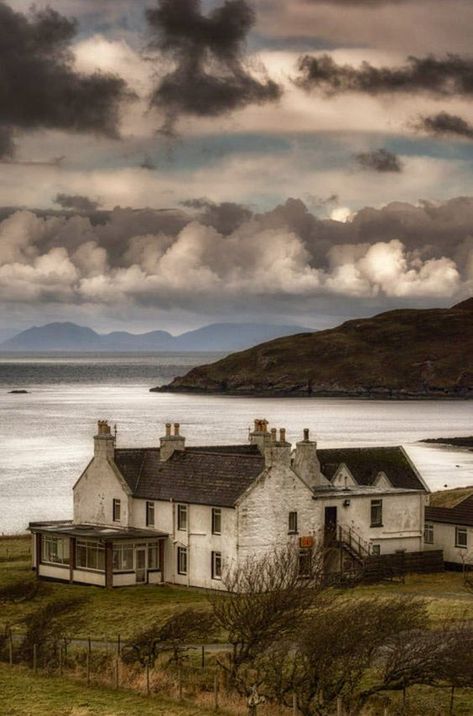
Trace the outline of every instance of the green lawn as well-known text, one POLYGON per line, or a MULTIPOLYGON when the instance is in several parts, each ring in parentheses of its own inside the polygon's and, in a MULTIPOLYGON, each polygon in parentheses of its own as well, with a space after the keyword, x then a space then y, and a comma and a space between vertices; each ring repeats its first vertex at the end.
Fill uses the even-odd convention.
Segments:
MULTIPOLYGON (((73 596, 85 597, 87 601, 78 608, 71 630, 71 636, 93 637, 100 639, 115 640, 118 635, 125 638, 155 620, 157 615, 164 616, 169 614, 177 608, 189 606, 206 608, 206 594, 198 590, 168 586, 143 585, 110 590, 89 586, 74 585, 50 582, 42 582, 38 596, 29 601, 2 604, 0 610, 0 629, 7 623, 17 625, 28 614, 47 602, 73 596)), ((19 580, 32 580, 37 579, 31 569, 30 559, 24 557, 16 560, 0 561, 0 586, 19 580)), ((15 543, 19 555, 25 555, 26 540, 19 539, 11 542, 10 551, 15 543)), ((4 548, 4 543, 11 541, 0 537, 0 549, 4 548)))
POLYGON ((88 687, 69 678, 35 675, 24 667, 11 667, 0 663, 0 713, 4 716, 192 716, 205 716, 213 713, 194 705, 181 703, 157 696, 147 697, 128 691, 115 690, 108 687, 88 687))

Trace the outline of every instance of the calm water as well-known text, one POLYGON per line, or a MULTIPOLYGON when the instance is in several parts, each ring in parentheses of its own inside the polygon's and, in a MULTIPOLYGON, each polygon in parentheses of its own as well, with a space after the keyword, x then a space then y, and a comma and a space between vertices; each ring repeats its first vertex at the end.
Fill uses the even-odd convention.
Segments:
POLYGON ((193 396, 149 393, 149 388, 166 382, 194 365, 217 359, 217 354, 193 354, 38 356, 21 357, 9 355, 0 356, 0 534, 22 531, 30 520, 66 518, 71 516, 72 504, 71 487, 91 457, 96 420, 105 417, 118 426, 118 444, 122 446, 157 445, 165 422, 179 421, 190 445, 246 441, 248 428, 254 417, 264 417, 277 427, 287 427, 288 440, 298 440, 304 427, 310 427, 322 447, 358 445, 404 445, 432 489, 473 484, 473 452, 415 443, 424 437, 473 435, 473 402, 439 401, 392 402, 333 399, 260 399, 206 396, 193 396), (27 395, 10 395, 10 389, 28 389, 27 395))

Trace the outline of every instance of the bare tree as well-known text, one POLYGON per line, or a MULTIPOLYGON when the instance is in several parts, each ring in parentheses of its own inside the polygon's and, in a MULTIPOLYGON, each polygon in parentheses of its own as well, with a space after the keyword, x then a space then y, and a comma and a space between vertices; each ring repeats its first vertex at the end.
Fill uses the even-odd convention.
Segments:
POLYGON ((227 672, 231 684, 241 693, 256 701, 255 688, 265 683, 265 671, 262 665, 266 653, 274 645, 290 638, 297 630, 304 616, 312 607, 323 588, 323 552, 308 550, 302 552, 293 546, 268 553, 262 557, 249 557, 239 564, 226 570, 222 579, 226 592, 212 593, 210 600, 216 623, 224 630, 232 647, 231 657, 227 660, 221 660, 221 665, 227 672))

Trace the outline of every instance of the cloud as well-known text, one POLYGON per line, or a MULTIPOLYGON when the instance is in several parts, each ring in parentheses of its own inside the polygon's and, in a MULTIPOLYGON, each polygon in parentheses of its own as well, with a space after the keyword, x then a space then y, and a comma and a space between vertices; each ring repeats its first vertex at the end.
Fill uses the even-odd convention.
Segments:
POLYGON ((159 0, 157 8, 147 10, 146 15, 152 35, 150 49, 157 50, 174 65, 173 69, 162 76, 151 97, 151 105, 164 111, 166 117, 164 131, 171 132, 179 115, 209 116, 213 117, 225 114, 249 105, 275 101, 281 96, 281 88, 269 78, 259 79, 250 72, 245 61, 244 52, 245 39, 255 21, 254 12, 244 0, 226 0, 223 5, 214 9, 207 15, 202 14, 200 0, 159 0))
POLYGON ((450 114, 446 112, 441 112, 435 115, 421 117, 417 122, 413 123, 413 128, 438 136, 455 136, 469 139, 473 139, 473 126, 461 117, 457 115, 450 114))
POLYGON ((0 127, 0 160, 10 159, 14 156, 15 148, 11 129, 8 127, 0 127))
POLYGON ((350 92, 357 92, 369 95, 407 93, 426 93, 438 96, 463 96, 468 97, 473 94, 473 59, 450 54, 443 58, 438 58, 433 55, 421 58, 410 56, 404 65, 397 67, 377 67, 365 61, 358 68, 348 64, 337 64, 331 56, 325 54, 318 57, 307 55, 300 58, 298 68, 300 73, 295 83, 306 90, 319 90, 329 96, 350 92))
POLYGON ((123 80, 116 75, 99 73, 87 74, 75 71, 70 47, 76 33, 76 23, 51 9, 33 11, 27 15, 13 11, 6 3, 0 2, 0 64, 2 68, 2 80, 0 84, 0 124, 6 133, 11 126, 21 130, 49 128, 78 132, 94 133, 114 137, 118 136, 119 115, 121 102, 130 95, 123 80))
POLYGON ((400 173, 403 169, 403 165, 399 157, 395 154, 383 148, 367 152, 359 153, 354 156, 354 158, 361 169, 374 171, 380 173, 400 173))
POLYGON ((319 300, 330 299, 345 304, 345 315, 354 315, 360 302, 376 300, 380 308, 405 302, 409 305, 436 300, 446 303, 473 290, 473 198, 459 198, 441 204, 391 204, 379 210, 365 208, 344 222, 316 218, 300 200, 292 199, 266 213, 249 212, 229 233, 223 233, 210 223, 206 201, 197 201, 198 207, 192 215, 178 214, 167 218, 158 212, 118 209, 108 213, 105 222, 94 224, 84 215, 41 217, 31 211, 17 211, 0 223, 0 298, 3 306, 26 304, 32 306, 61 304, 66 312, 74 306, 95 306, 97 312, 119 308, 125 313, 133 306, 211 314, 242 311, 310 315, 319 300))
POLYGON ((95 211, 100 206, 100 202, 93 200, 86 196, 80 195, 74 195, 62 193, 58 193, 54 199, 54 203, 55 203, 66 209, 71 209, 82 213, 82 212, 86 213, 95 211))

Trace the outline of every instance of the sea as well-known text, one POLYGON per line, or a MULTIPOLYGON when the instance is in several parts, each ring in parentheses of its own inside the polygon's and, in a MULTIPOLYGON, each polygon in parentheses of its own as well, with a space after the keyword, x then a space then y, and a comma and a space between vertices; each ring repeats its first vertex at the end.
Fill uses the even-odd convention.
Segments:
POLYGON ((166 422, 179 422, 188 445, 227 444, 247 441, 249 428, 255 418, 267 418, 274 427, 286 427, 288 439, 294 442, 301 438, 303 429, 307 427, 320 447, 386 445, 403 445, 432 490, 473 485, 473 451, 419 442, 426 438, 473 435, 473 401, 394 401, 327 398, 262 398, 152 393, 150 388, 168 383, 175 376, 183 374, 194 366, 215 361, 223 355, 214 353, 84 354, 11 354, 0 354, 0 534, 23 533, 30 521, 70 518, 72 514, 72 487, 91 458, 97 419, 108 419, 117 429, 117 443, 120 447, 157 446, 166 422), (26 394, 11 394, 10 390, 27 390, 26 394))

